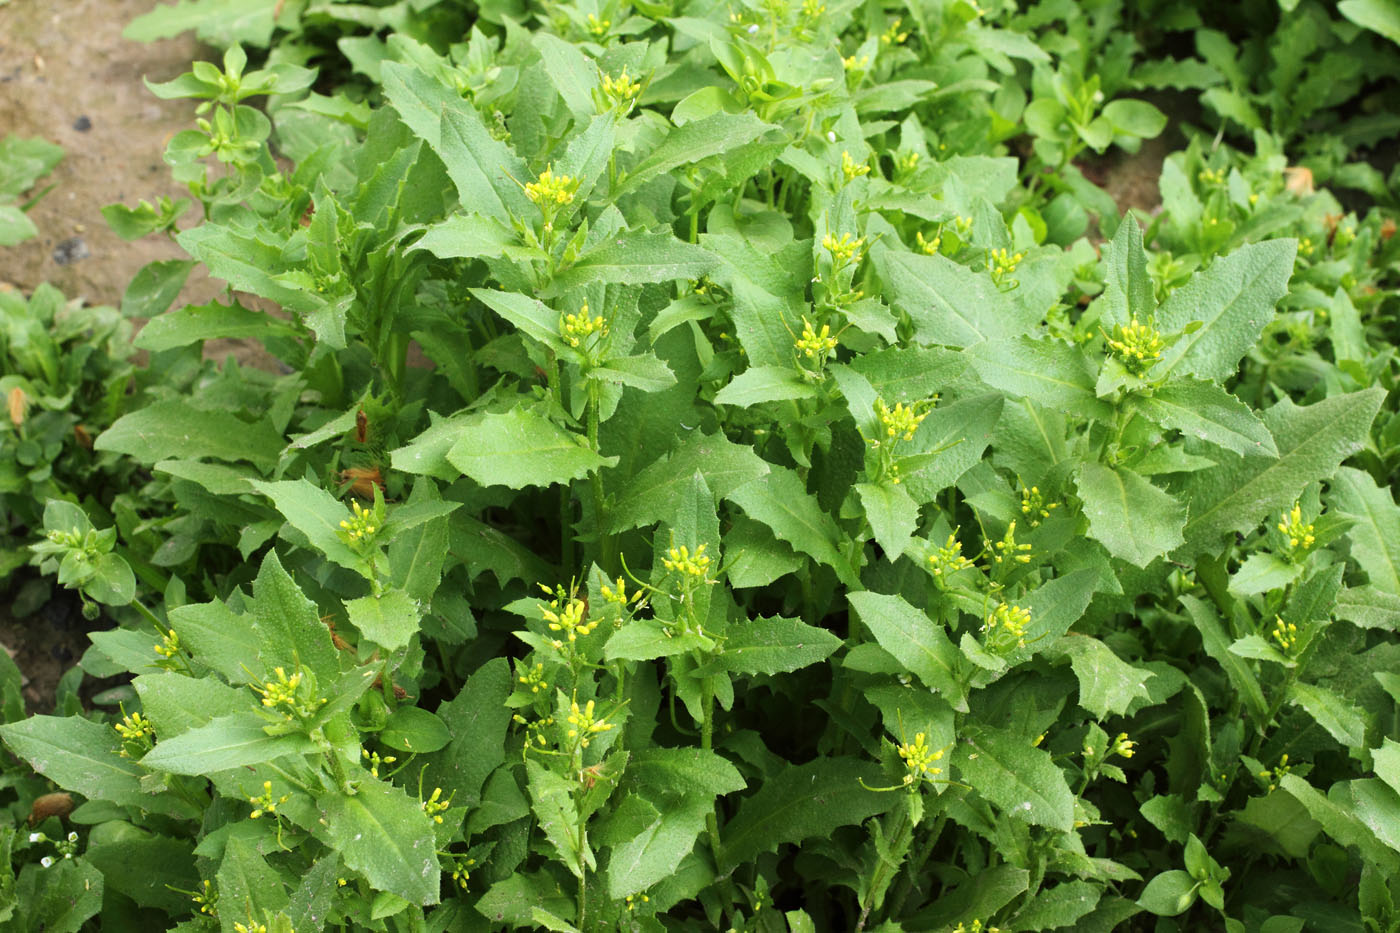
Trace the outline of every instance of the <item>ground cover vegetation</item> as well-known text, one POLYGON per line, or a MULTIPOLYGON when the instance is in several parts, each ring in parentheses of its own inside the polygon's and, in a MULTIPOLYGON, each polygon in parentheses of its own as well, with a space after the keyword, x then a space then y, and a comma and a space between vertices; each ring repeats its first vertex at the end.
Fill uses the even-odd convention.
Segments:
MULTIPOLYGON (((191 257, 143 269, 116 310, 69 303, 53 289, 1 294, 0 564, 19 612, 68 587, 96 623, 90 651, 59 686, 56 715, 26 715, 14 664, 2 656, 0 929, 308 932, 315 930, 1179 931, 1400 930, 1400 513, 1390 487, 1397 468, 1395 165, 1400 19, 1384 0, 1197 3, 746 0, 547 2, 178 0, 130 24, 138 40, 194 29, 223 54, 150 91, 200 101, 197 124, 170 140, 165 160, 190 197, 105 210, 123 237, 171 236, 191 257), (1160 211, 1126 215, 1087 175, 1166 131, 1160 211), (256 338, 280 369, 204 360, 204 340, 256 338), (207 306, 174 302, 196 264, 231 287, 207 306), (84 703, 83 680, 113 683, 84 703)), ((21 199, 58 153, 16 140, 0 148, 0 236, 27 234, 21 199)))

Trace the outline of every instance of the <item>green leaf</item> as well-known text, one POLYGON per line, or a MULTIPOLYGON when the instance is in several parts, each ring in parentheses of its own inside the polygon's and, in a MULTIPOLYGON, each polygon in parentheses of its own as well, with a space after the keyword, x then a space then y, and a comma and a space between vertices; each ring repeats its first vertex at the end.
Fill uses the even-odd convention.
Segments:
POLYGON ((722 433, 707 435, 696 431, 685 436, 673 451, 644 468, 624 486, 621 497, 609 513, 610 530, 615 532, 660 521, 666 517, 676 498, 690 486, 694 473, 699 469, 716 499, 726 497, 736 489, 766 474, 770 467, 747 445, 735 444, 722 433))
POLYGON ((202 41, 224 48, 237 43, 264 47, 268 45, 273 31, 275 13, 278 7, 276 0, 179 0, 172 4, 162 4, 131 21, 122 32, 123 38, 143 42, 151 42, 176 36, 193 28, 202 41))
POLYGON ((102 908, 105 889, 103 873, 84 858, 80 857, 73 860, 62 859, 47 868, 32 862, 21 871, 16 889, 16 901, 20 912, 10 921, 12 930, 42 930, 46 933, 77 933, 89 919, 97 915, 102 908))
POLYGON ((772 674, 794 671, 824 660, 842 645, 842 640, 827 630, 807 625, 796 619, 775 616, 732 625, 726 634, 725 641, 712 663, 720 669, 738 673, 755 674, 772 674))
POLYGON ((393 749, 414 754, 428 753, 440 750, 449 744, 451 736, 446 725, 436 716, 426 710, 411 706, 400 706, 390 717, 378 735, 379 741, 393 749))
POLYGON ((961 655, 942 626, 898 596, 862 591, 849 593, 848 599, 860 620, 869 629, 880 645, 926 685, 941 694, 956 710, 965 712, 967 708, 965 689, 958 674, 961 655))
POLYGON ((1098 886, 1086 881, 1068 881, 1040 891, 1015 915, 1011 929, 1019 931, 1042 931, 1073 927, 1078 930, 1078 922, 1096 908, 1104 891, 1098 886))
POLYGON ((7 135, 0 139, 0 200, 17 199, 36 184, 39 179, 50 172, 62 159, 64 152, 62 147, 41 138, 26 138, 13 135, 7 135))
POLYGON ((522 294, 472 287, 471 292, 474 296, 529 336, 557 352, 564 352, 568 349, 559 332, 561 314, 545 305, 539 300, 522 294))
POLYGON ((874 538, 890 562, 897 560, 909 543, 918 525, 919 506, 902 485, 860 483, 854 487, 859 497, 874 538))
POLYGON ((1340 592, 1334 610, 1338 618, 1345 620, 1361 628, 1381 628, 1395 631, 1400 630, 1400 597, 1370 586, 1345 588, 1340 592))
POLYGON ((766 779, 756 794, 743 800, 734 817, 724 828, 720 866, 728 870, 784 843, 796 843, 812 837, 827 837, 838 827, 858 824, 871 816, 884 812, 894 803, 891 796, 868 790, 862 785, 879 786, 883 780, 881 769, 874 762, 842 757, 825 757, 800 765, 787 764, 766 779))
POLYGON ((412 248, 425 250, 440 258, 471 258, 504 256, 511 248, 519 246, 518 239, 506 225, 496 218, 475 213, 459 213, 429 227, 412 248))
POLYGON ((594 856, 586 841, 580 841, 578 818, 573 799, 574 784, 548 769, 533 758, 526 758, 527 784, 538 825, 559 861, 574 875, 581 878, 594 867, 594 856))
POLYGON ((643 231, 628 231, 605 239, 596 247, 580 256, 574 263, 556 274, 543 295, 549 298, 591 283, 602 282, 638 285, 669 282, 680 279, 693 280, 705 276, 717 266, 718 260, 702 247, 682 241, 669 233, 655 233, 643 231))
POLYGON ((1106 418, 1112 410, 1095 396, 1095 380, 1081 349, 1050 337, 1037 338, 1024 335, 977 344, 968 351, 969 360, 982 382, 1012 397, 1026 398, 1050 408, 1058 408, 1090 417, 1106 418))
POLYGON ((1389 489, 1382 489, 1370 475, 1359 470, 1345 467, 1339 469, 1329 484, 1328 504, 1354 523, 1347 533, 1352 544, 1351 556, 1366 572, 1372 585, 1390 594, 1400 595, 1400 512, 1389 489))
POLYGON ((716 404, 746 407, 767 402, 814 398, 817 394, 815 387, 804 381, 796 371, 789 367, 767 366, 752 366, 734 378, 716 394, 714 400, 716 404))
POLYGON ((1223 668, 1234 690, 1242 696, 1252 716, 1260 723, 1268 719, 1268 707, 1257 678, 1252 669, 1232 649, 1231 639, 1212 606, 1190 595, 1181 595, 1180 600, 1191 620, 1200 633, 1206 654, 1223 668))
POLYGON ((629 761, 626 779, 651 792, 703 798, 708 804, 714 797, 743 790, 747 784, 735 766, 721 755, 704 749, 691 747, 673 748, 655 746, 637 751, 629 761))
POLYGON ((502 485, 516 489, 532 486, 548 486, 581 478, 605 466, 616 465, 618 457, 603 457, 591 450, 580 436, 566 431, 544 417, 518 407, 503 413, 488 413, 478 422, 464 426, 448 455, 449 462, 483 486, 502 485))
POLYGON ((1374 389, 1331 397, 1307 407, 1297 407, 1285 398, 1265 413, 1264 420, 1280 451, 1279 459, 1247 458, 1195 473, 1182 484, 1182 498, 1189 502, 1191 513, 1185 527, 1183 557, 1219 549, 1223 535, 1254 531, 1269 515, 1290 507, 1309 483, 1330 477, 1344 459, 1362 448, 1385 392, 1374 389))
POLYGON ((417 603, 406 593, 400 590, 390 590, 379 596, 368 596, 346 602, 345 607, 349 621, 361 634, 383 648, 391 652, 407 646, 419 629, 420 613, 417 603))
POLYGON ((1372 828, 1358 816, 1344 791, 1344 784, 1335 785, 1328 794, 1324 795, 1305 780, 1294 774, 1285 774, 1278 781, 1280 789, 1297 799, 1307 810, 1309 815, 1321 825, 1324 831, 1341 845, 1357 847, 1364 858, 1392 875, 1400 871, 1400 856, 1377 837, 1372 828))
POLYGON ((1089 525, 1090 534, 1104 545, 1112 555, 1140 567, 1145 567, 1183 543, 1182 531, 1187 521, 1187 508, 1174 497, 1155 486, 1145 478, 1127 469, 1106 467, 1096 462, 1084 462, 1077 472, 1076 485, 1089 525))
POLYGON ((1377 33, 1395 43, 1400 43, 1400 10, 1392 3, 1385 0, 1342 0, 1337 6, 1338 12, 1357 25, 1377 33))
POLYGON ((1047 751, 1032 746, 1029 740, 1014 733, 988 727, 972 727, 962 738, 953 755, 959 779, 973 786, 979 794, 1015 818, 1063 832, 1073 831, 1075 801, 1064 775, 1047 751))
POLYGON ((617 900, 636 894, 669 877, 677 865, 692 851, 696 839, 705 828, 706 816, 714 811, 709 801, 684 801, 672 806, 623 842, 612 848, 606 869, 608 895, 617 900))
POLYGON ((646 392, 662 391, 676 384, 675 374, 666 363, 653 354, 646 354, 612 358, 600 366, 589 371, 589 378, 628 386, 646 392))
POLYGON ((32 768, 61 787, 94 800, 106 800, 117 804, 149 808, 150 798, 141 791, 139 780, 143 770, 136 762, 119 756, 118 737, 111 727, 76 716, 62 717, 40 715, 0 727, 0 736, 12 753, 29 763, 32 768))
POLYGON ((246 707, 249 694, 228 685, 214 677, 197 678, 169 672, 141 675, 132 682, 142 703, 142 713, 149 717, 158 737, 167 739, 204 725, 231 710, 246 707))
POLYGON ((999 392, 989 392, 939 407, 925 417, 915 440, 931 452, 903 458, 900 463, 902 487, 920 504, 931 502, 941 491, 957 482, 959 478, 982 459, 1002 415, 1005 399, 999 392))
POLYGON ((277 463, 283 447, 283 439, 269 421, 263 420, 251 424, 225 411, 198 409, 187 401, 174 399, 156 402, 120 418, 94 440, 94 449, 128 455, 145 465, 172 458, 187 459, 211 458, 226 461, 246 461, 268 470, 277 463))
POLYGON ((635 189, 650 180, 679 167, 734 149, 759 138, 776 128, 760 120, 749 111, 739 114, 717 113, 702 119, 693 121, 670 131, 656 148, 646 155, 621 182, 617 190, 618 196, 635 189))
POLYGON ((1276 240, 1244 246, 1219 259, 1170 295, 1158 310, 1157 326, 1166 335, 1182 331, 1191 323, 1200 321, 1200 328, 1184 335, 1164 352, 1163 359, 1149 373, 1155 379, 1189 374, 1220 382, 1234 375, 1241 358, 1257 341, 1274 316, 1275 305, 1284 296, 1294 265, 1297 246, 1294 240, 1276 240))
POLYGON ((1128 409, 1139 413, 1164 427, 1180 431, 1184 436, 1199 439, 1247 457, 1262 455, 1275 457, 1279 454, 1273 437, 1254 411, 1217 384, 1191 379, 1162 385, 1149 395, 1132 394, 1127 398, 1128 409))
POLYGON ((1101 721, 1111 715, 1125 715, 1135 699, 1151 696, 1145 682, 1155 676, 1153 672, 1135 667, 1121 660, 1111 648, 1098 639, 1086 636, 1072 635, 1062 638, 1054 647, 1046 651, 1047 655, 1068 658, 1079 685, 1079 704, 1101 721))
POLYGON ((1151 879, 1139 897, 1138 904, 1145 910, 1159 916, 1177 916, 1187 909, 1195 902, 1198 883, 1187 872, 1180 870, 1171 870, 1157 874, 1151 879))
POLYGON ((256 629, 221 602, 191 604, 171 609, 168 614, 169 624, 179 637, 182 645, 188 648, 199 662, 208 666, 236 685, 264 679, 268 673, 259 654, 261 643, 256 629))
POLYGON ((38 235, 38 228, 19 207, 7 204, 0 204, 0 247, 14 246, 38 235))
POLYGON ((532 35, 531 41, 541 55, 545 73, 563 99, 567 108, 576 120, 585 120, 594 114, 595 108, 592 98, 592 91, 598 87, 598 70, 576 46, 548 33, 542 32, 532 35))
POLYGON ((364 560, 338 536, 340 522, 349 519, 350 511, 323 488, 304 479, 274 482, 255 480, 250 483, 259 492, 271 499, 274 505, 292 527, 303 534, 311 546, 339 565, 357 570, 364 566, 364 560))
POLYGON ((164 315, 183 288, 190 272, 196 264, 193 260, 165 260, 148 263, 140 270, 124 291, 121 305, 122 317, 155 319, 164 315))
POLYGON ((219 896, 223 903, 240 905, 248 917, 261 916, 261 911, 266 910, 276 913, 287 906, 288 898, 282 876, 268 864, 258 845, 245 836, 231 834, 224 847, 222 860, 219 864, 215 879, 219 896))
POLYGON ((1386 736, 1381 747, 1372 750, 1375 774, 1395 791, 1400 794, 1400 743, 1386 736))
POLYGON ((1102 111, 1102 115, 1112 126, 1116 134, 1133 136, 1145 139, 1153 138, 1160 134, 1167 124, 1167 118, 1159 109, 1146 101, 1120 98, 1109 102, 1102 111))
POLYGON ((316 604, 306 597, 282 566, 275 551, 270 550, 265 557, 253 586, 252 612, 260 640, 259 654, 267 669, 288 664, 303 665, 315 675, 324 689, 339 675, 340 653, 333 645, 328 627, 322 622, 316 604))
POLYGON ((323 796, 317 800, 324 819, 313 826, 313 833, 339 854, 349 868, 362 874, 374 888, 395 894, 414 904, 425 905, 438 903, 441 872, 438 863, 432 823, 417 800, 411 798, 399 787, 366 776, 359 781, 354 796, 337 793, 323 796))
POLYGON ((929 256, 888 249, 874 251, 875 264, 891 305, 908 316, 914 326, 914 339, 921 344, 966 348, 988 340, 1009 339, 1028 330, 1033 323, 1025 314, 1018 312, 1011 300, 997 289, 989 276, 980 275, 940 254, 929 256))
POLYGON ((779 539, 788 542, 795 549, 834 569, 839 577, 850 586, 856 585, 856 576, 840 551, 841 534, 832 518, 807 491, 797 473, 790 468, 773 466, 768 473, 732 491, 725 497, 744 511, 751 518, 768 526, 779 539))
POLYGON ((1289 690, 1288 696, 1289 702, 1302 707, 1335 739, 1349 749, 1358 751, 1365 745, 1366 719, 1362 711, 1330 690, 1314 684, 1294 683, 1289 690))
POLYGON ((468 677, 462 689, 454 699, 440 705, 436 716, 447 725, 453 739, 445 749, 428 757, 424 786, 439 786, 461 806, 472 806, 480 801, 482 789, 489 774, 506 760, 505 740, 512 710, 505 705, 512 688, 510 664, 504 657, 497 657, 487 662, 468 677))
POLYGON ((316 750, 316 746, 303 734, 269 735, 263 729, 268 723, 251 711, 226 714, 205 725, 157 742, 156 747, 142 758, 141 766, 174 774, 201 775, 254 765, 288 756, 309 754, 316 750))

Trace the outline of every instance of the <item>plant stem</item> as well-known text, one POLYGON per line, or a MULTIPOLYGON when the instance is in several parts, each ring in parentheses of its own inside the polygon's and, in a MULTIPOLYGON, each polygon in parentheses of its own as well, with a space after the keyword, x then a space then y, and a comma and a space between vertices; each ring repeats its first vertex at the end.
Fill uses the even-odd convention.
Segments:
POLYGON ((886 912, 886 917, 898 917, 915 885, 915 880, 931 856, 934 849, 940 838, 947 819, 946 815, 940 814, 935 821, 922 846, 917 857, 911 861, 906 859, 905 866, 906 871, 886 912))
MULTIPOLYGON (((871 877, 871 881, 867 889, 867 900, 862 906, 861 914, 855 927, 855 933, 862 933, 877 897, 876 892, 881 892, 885 882, 885 876, 890 869, 898 869, 902 863, 891 863, 877 851, 877 863, 871 877)), ((898 825, 890 848, 890 852, 898 852, 905 846, 908 836, 912 833, 914 825, 909 819, 907 806, 900 811, 898 825)))
MULTIPOLYGON (((605 492, 600 468, 591 472, 589 478, 593 501, 595 526, 598 544, 598 561, 604 572, 610 575, 616 573, 613 535, 606 533, 605 492)), ((588 382, 588 420, 587 425, 589 446, 594 453, 601 456, 599 441, 600 415, 600 385, 595 379, 588 382)))

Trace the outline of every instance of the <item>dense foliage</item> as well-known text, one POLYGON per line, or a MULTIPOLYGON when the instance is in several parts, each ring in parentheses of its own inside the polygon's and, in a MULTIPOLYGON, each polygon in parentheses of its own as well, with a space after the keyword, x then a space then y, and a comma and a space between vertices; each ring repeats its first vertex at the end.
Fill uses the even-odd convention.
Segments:
POLYGON ((14 669, 2 672, 6 801, 16 824, 0 828, 0 929, 312 932, 316 930, 1230 930, 1400 931, 1400 513, 1390 487, 1400 455, 1393 325, 1400 254, 1384 160, 1367 149, 1400 133, 1393 107, 1400 22, 1384 0, 1216 4, 1091 2, 761 3, 180 0, 131 24, 145 40, 192 28, 227 51, 151 92, 201 100, 198 125, 172 138, 165 157, 190 198, 105 210, 122 236, 170 235, 192 258, 147 266, 117 311, 67 306, 53 290, 0 297, 9 397, 0 478, 8 548, 112 621, 61 689, 59 715, 25 717, 14 669), (1166 131, 1184 144, 1163 163, 1161 212, 1126 216, 1085 174, 1166 131), (263 370, 203 359, 206 339, 256 338, 280 366, 263 370), (196 263, 230 285, 223 301, 171 308, 196 263), (119 678, 85 710, 76 689, 82 677, 119 678), (126 360, 126 317, 142 318, 140 367, 126 360))

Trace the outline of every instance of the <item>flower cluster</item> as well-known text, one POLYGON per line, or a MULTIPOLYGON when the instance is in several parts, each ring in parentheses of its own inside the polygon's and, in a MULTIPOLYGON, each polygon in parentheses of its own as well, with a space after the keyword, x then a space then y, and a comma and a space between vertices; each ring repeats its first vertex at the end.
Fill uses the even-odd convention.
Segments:
POLYGON ((1037 528, 1041 521, 1048 518, 1051 512, 1059 507, 1059 502, 1046 502, 1037 485, 1029 488, 1023 488, 1021 492, 1021 511, 1027 518, 1031 528, 1037 528))
POLYGON ((605 602, 625 609, 629 605, 635 605, 641 602, 645 595, 644 591, 638 590, 628 593, 624 576, 617 576, 614 587, 603 583, 600 588, 600 593, 605 602))
POLYGON ((1315 529, 1313 523, 1303 521, 1300 503, 1295 502, 1291 510, 1285 518, 1277 524, 1277 528, 1288 540, 1289 556, 1296 559, 1304 554, 1316 544, 1315 529))
POLYGON ((1286 623, 1280 616, 1276 616, 1276 620, 1270 634, 1285 655, 1293 655, 1298 648, 1299 630, 1296 624, 1290 622, 1286 623))
POLYGON ((590 310, 586 300, 577 313, 566 313, 561 316, 559 327, 561 335, 571 347, 578 348, 589 338, 596 334, 606 338, 608 331, 607 321, 601 316, 590 316, 590 310))
POLYGON ((246 925, 236 921, 233 926, 235 933, 268 933, 268 928, 265 924, 254 921, 246 925))
POLYGON ((362 749, 362 757, 369 762, 370 772, 373 777, 378 778, 380 766, 394 764, 397 760, 396 756, 389 755, 381 756, 378 752, 374 752, 367 749, 362 749))
POLYGON ((190 893, 191 898, 199 913, 212 917, 217 917, 218 901, 218 894, 212 882, 206 879, 201 882, 200 890, 190 893))
POLYGON ((814 330, 813 325, 803 316, 803 335, 797 340, 795 345, 798 352, 817 365, 819 369, 836 349, 839 345, 838 338, 831 334, 830 325, 822 324, 819 330, 814 330))
POLYGON ((1280 756, 1278 764, 1272 769, 1264 769, 1258 772, 1258 777, 1267 782, 1267 792, 1271 792, 1276 789, 1281 779, 1292 772, 1292 767, 1289 763, 1289 755, 1285 753, 1280 756))
POLYGON ((891 408, 881 399, 877 399, 875 409, 880 429, 880 434, 889 441, 900 440, 911 441, 918 427, 927 416, 928 410, 919 411, 920 405, 907 406, 901 402, 891 408))
POLYGON ((442 799, 442 787, 435 787, 428 799, 421 802, 422 807, 425 812, 435 823, 440 825, 444 822, 442 814, 450 808, 452 799, 455 793, 446 799, 442 799))
POLYGON ((613 726, 601 717, 595 717, 595 704, 593 700, 589 700, 584 707, 580 707, 577 701, 572 701, 570 713, 566 719, 571 727, 567 733, 569 738, 578 740, 580 747, 586 748, 589 744, 591 736, 611 730, 613 726))
POLYGON ((992 559, 995 564, 1002 564, 1008 560, 1024 564, 1029 563, 1031 559, 1032 544, 1024 543, 1017 543, 1015 537, 1016 521, 1012 520, 1009 524, 1003 539, 992 544, 992 559))
POLYGON ((476 865, 476 858, 459 858, 455 862, 452 874, 453 881, 463 890, 467 890, 470 877, 470 869, 476 865))
POLYGON ((898 754, 905 763, 908 772, 902 780, 906 786, 922 780, 935 778, 942 773, 942 769, 933 765, 944 757, 944 750, 932 750, 928 745, 926 734, 921 732, 916 734, 914 741, 902 743, 897 747, 898 754))
POLYGON ((351 501, 352 513, 351 518, 339 522, 342 538, 351 545, 371 543, 379 528, 374 508, 368 509, 363 507, 356 501, 351 501))
POLYGON ((288 795, 273 797, 271 781, 263 781, 263 792, 260 796, 247 798, 254 808, 250 815, 250 819, 258 819, 265 814, 276 816, 277 807, 289 799, 288 795))
POLYGON ((627 107, 635 100, 642 90, 641 84, 632 80, 625 67, 616 78, 606 73, 601 75, 601 89, 603 93, 613 106, 627 107))
POLYGON ((647 904, 650 900, 649 896, 643 893, 639 895, 627 895, 625 898, 625 906, 628 911, 635 911, 640 904, 647 904))
POLYGON ((706 545, 702 543, 698 545, 692 554, 685 545, 678 548, 670 548, 667 556, 662 559, 663 568, 670 572, 675 572, 695 582, 706 581, 712 560, 705 553, 706 545))
POLYGON ((548 209, 572 203, 580 183, 579 179, 566 175, 555 175, 551 167, 547 167, 538 177, 537 181, 525 184, 524 189, 527 197, 533 202, 548 209))
POLYGON ((275 680, 265 682, 260 686, 253 685, 252 689, 261 695, 263 707, 275 712, 280 712, 285 720, 306 720, 313 716, 327 703, 327 699, 317 697, 314 682, 306 677, 305 672, 300 668, 289 676, 283 667, 274 668, 275 680))
POLYGON ((849 265, 859 264, 863 260, 866 241, 864 237, 855 237, 849 233, 842 233, 839 238, 835 234, 828 233, 823 238, 821 245, 831 256, 834 270, 839 270, 849 265))
POLYGON ((1205 185, 1218 185, 1223 184, 1226 178, 1226 170, 1222 167, 1214 169, 1205 168, 1198 172, 1197 178, 1199 182, 1205 185))
POLYGON ((1105 335, 1105 340, 1110 351, 1129 372, 1138 375, 1143 374, 1161 359, 1165 344, 1159 331, 1150 324, 1141 323, 1134 319, 1127 325, 1115 325, 1113 337, 1105 335))
POLYGON ((870 172, 870 166, 864 163, 858 162, 850 156, 849 152, 843 150, 842 155, 842 172, 847 182, 851 181, 858 177, 867 176, 870 172))
POLYGON ((927 558, 931 573, 936 577, 940 577, 972 567, 974 562, 962 555, 962 546, 955 533, 949 534, 946 544, 930 554, 927 558))
POLYGON ((177 632, 172 629, 162 634, 162 640, 154 645, 154 650, 159 659, 155 664, 168 670, 172 670, 179 666, 179 662, 182 660, 180 640, 177 632))
POLYGON ((1024 647, 1026 643, 1025 635, 1031 620, 1029 609, 1004 602, 998 605, 986 618, 981 630, 984 636, 984 643, 988 650, 998 652, 1024 647))
POLYGON ((961 922, 953 929, 952 933, 1000 933, 1000 928, 995 926, 986 925, 979 919, 975 919, 967 923, 961 922))
POLYGON ((1006 248, 1000 248, 989 251, 988 269, 995 284, 1000 288, 1013 288, 1017 283, 1011 277, 1025 257, 1025 252, 1010 253, 1006 248))
MULTIPOLYGON (((587 636, 595 630, 599 623, 597 619, 587 620, 587 604, 582 600, 571 596, 566 599, 557 593, 547 609, 542 610, 542 615, 548 624, 548 630, 563 633, 569 643, 576 642, 579 636, 587 636)), ((562 646, 556 641, 556 647, 562 646)))
POLYGON ((523 685, 533 694, 538 694, 548 687, 548 683, 543 663, 538 663, 530 668, 520 667, 525 672, 520 674, 517 679, 519 683, 523 685))
POLYGON ((155 733, 150 721, 142 716, 140 711, 123 715, 122 720, 113 726, 121 740, 120 756, 124 758, 139 758, 154 747, 155 733))
POLYGON ((532 742, 542 748, 547 746, 548 742, 545 736, 545 731, 554 726, 555 722, 553 716, 546 716, 538 720, 531 721, 519 714, 512 714, 512 721, 524 728, 527 735, 526 742, 527 748, 532 742))
POLYGON ((933 234, 931 238, 926 238, 922 232, 916 232, 916 245, 919 251, 923 254, 929 256, 935 255, 939 252, 942 242, 941 232, 933 234))
POLYGON ((906 41, 910 34, 910 30, 901 30, 902 22, 902 18, 896 17, 885 32, 881 35, 880 40, 882 44, 888 46, 901 45, 906 41))

